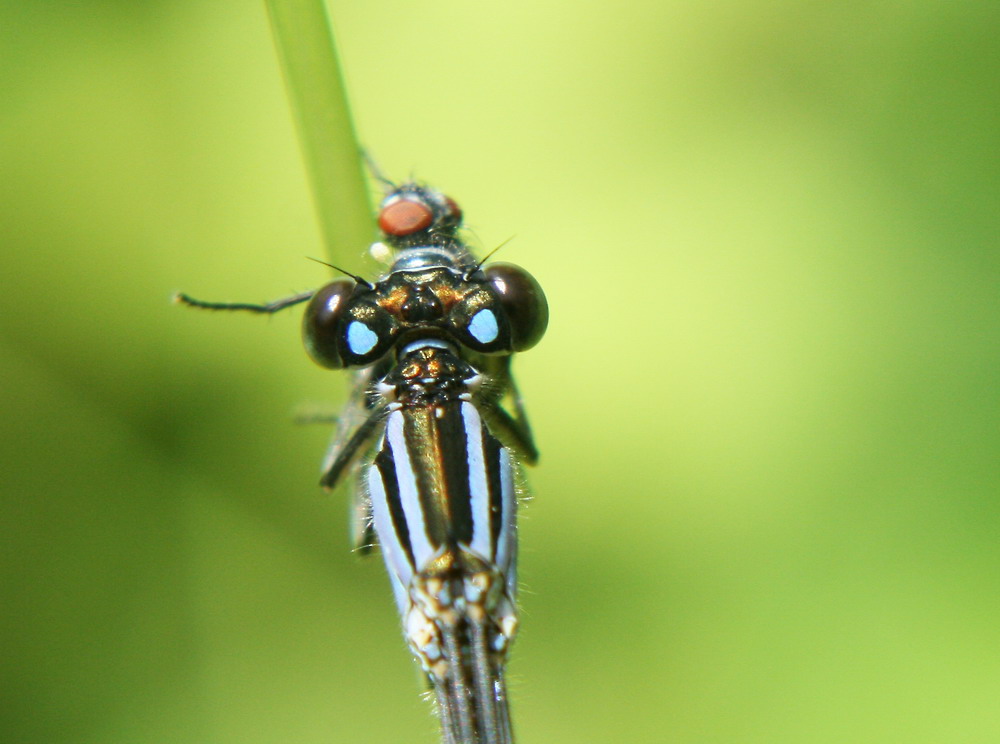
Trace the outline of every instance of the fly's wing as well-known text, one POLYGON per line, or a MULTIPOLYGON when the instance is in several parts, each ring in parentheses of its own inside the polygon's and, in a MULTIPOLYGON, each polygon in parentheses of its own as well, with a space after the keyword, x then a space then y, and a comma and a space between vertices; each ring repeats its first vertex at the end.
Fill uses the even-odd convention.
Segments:
POLYGON ((369 552, 375 543, 370 500, 360 482, 365 456, 372 447, 378 435, 383 412, 373 396, 369 393, 371 381, 375 372, 374 367, 355 371, 352 377, 352 389, 350 398, 340 414, 334 435, 323 461, 321 485, 331 491, 346 480, 350 491, 351 541, 356 551, 363 553, 369 552))

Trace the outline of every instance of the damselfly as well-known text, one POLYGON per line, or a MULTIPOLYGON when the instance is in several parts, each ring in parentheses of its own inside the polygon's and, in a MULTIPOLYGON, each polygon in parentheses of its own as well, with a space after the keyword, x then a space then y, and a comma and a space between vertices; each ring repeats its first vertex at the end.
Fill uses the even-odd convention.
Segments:
POLYGON ((391 186, 379 209, 378 224, 392 257, 390 269, 373 283, 356 276, 265 305, 202 302, 180 294, 176 299, 193 307, 271 313, 307 301, 303 331, 306 350, 317 363, 330 369, 353 369, 353 389, 324 462, 321 484, 330 490, 346 479, 354 489, 356 547, 371 545, 373 532, 380 544, 401 615, 404 635, 433 688, 445 744, 510 744, 512 740, 505 679, 505 660, 516 631, 516 504, 522 484, 518 463, 535 463, 537 455, 523 406, 510 373, 511 354, 534 347, 546 329, 549 311, 542 289, 526 271, 514 265, 477 261, 459 236, 462 216, 457 204, 442 194, 418 183, 391 186))

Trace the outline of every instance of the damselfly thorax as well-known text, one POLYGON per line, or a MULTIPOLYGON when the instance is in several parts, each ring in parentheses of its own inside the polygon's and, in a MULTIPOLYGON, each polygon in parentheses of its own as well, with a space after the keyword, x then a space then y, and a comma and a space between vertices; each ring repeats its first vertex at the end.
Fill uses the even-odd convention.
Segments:
POLYGON ((516 632, 516 505, 521 486, 520 463, 533 463, 537 456, 524 410, 510 374, 511 354, 534 346, 547 326, 547 306, 541 288, 526 271, 510 264, 481 265, 457 236, 462 216, 454 202, 434 190, 412 183, 392 188, 382 203, 378 223, 395 256, 387 273, 372 283, 358 277, 335 280, 319 290, 265 305, 204 303, 179 294, 178 300, 198 307, 272 312, 307 300, 303 340, 314 361, 331 369, 354 369, 353 390, 324 463, 321 484, 330 489, 347 480, 353 488, 357 547, 371 545, 372 531, 382 549, 407 641, 434 689, 445 744, 508 744, 512 741, 505 680, 506 655, 516 632))

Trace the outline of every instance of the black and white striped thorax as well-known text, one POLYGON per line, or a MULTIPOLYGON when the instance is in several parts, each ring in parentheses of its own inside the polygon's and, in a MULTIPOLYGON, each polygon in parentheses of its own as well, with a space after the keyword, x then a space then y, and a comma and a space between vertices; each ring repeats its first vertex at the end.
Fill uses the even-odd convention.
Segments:
POLYGON ((467 401, 456 401, 432 408, 406 412, 398 410, 389 413, 384 434, 366 476, 372 503, 374 522, 390 571, 404 590, 416 574, 433 569, 436 560, 447 552, 475 557, 478 561, 491 564, 509 580, 509 591, 513 599, 515 544, 516 474, 512 456, 487 429, 474 405, 467 401))
POLYGON ((387 409, 385 427, 367 478, 372 494, 384 494, 392 520, 380 522, 376 513, 376 529, 381 536, 391 529, 408 565, 399 567, 400 575, 406 580, 431 562, 442 550, 466 549, 505 570, 508 564, 514 521, 514 457, 490 431, 477 406, 493 404, 482 396, 483 376, 441 344, 416 347, 402 359, 398 367, 377 385, 387 409))
POLYGON ((387 418, 386 428, 367 476, 373 503, 375 525, 392 570, 403 586, 447 551, 466 553, 494 566, 507 577, 512 598, 514 589, 516 474, 512 456, 487 429, 475 406, 465 400, 415 412, 392 411, 387 418))
MULTIPOLYGON (((378 387, 386 401, 387 414, 384 429, 366 476, 375 527, 405 622, 414 622, 407 614, 416 611, 432 617, 436 611, 427 612, 416 585, 433 578, 444 582, 440 605, 462 615, 473 605, 490 621, 490 645, 497 653, 506 649, 516 626, 513 608, 516 585, 516 458, 492 432, 481 414, 483 376, 442 344, 423 345, 415 344, 397 367, 378 387), (484 571, 489 573, 489 592, 464 587, 465 578, 484 571)), ((436 648, 439 638, 430 637, 421 643, 409 638, 428 673, 440 673, 442 660, 426 650, 436 648)))

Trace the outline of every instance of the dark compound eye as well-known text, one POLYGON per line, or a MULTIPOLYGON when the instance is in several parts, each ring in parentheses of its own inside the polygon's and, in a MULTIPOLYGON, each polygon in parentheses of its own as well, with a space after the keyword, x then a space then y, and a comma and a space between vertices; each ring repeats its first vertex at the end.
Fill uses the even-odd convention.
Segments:
POLYGON ((314 295, 305 311, 303 333, 305 347, 312 359, 322 366, 333 369, 370 364, 383 356, 391 346, 398 332, 398 325, 390 315, 366 296, 371 288, 343 279, 332 282, 321 289, 314 295))
POLYGON ((355 281, 347 279, 338 279, 326 285, 316 292, 306 307, 303 323, 303 338, 306 349, 312 359, 321 366, 333 369, 339 369, 346 366, 341 354, 339 341, 345 316, 345 312, 351 298, 358 286, 355 281))
MULTIPOLYGON (((495 263, 484 268, 485 276, 499 297, 510 327, 511 347, 513 351, 524 351, 534 346, 542 337, 546 329, 548 321, 548 311, 547 302, 540 286, 530 274, 516 265, 503 263, 495 263)), ((484 327, 489 327, 488 322, 484 322, 484 327)))
POLYGON ((429 228, 433 222, 434 217, 432 209, 422 202, 404 198, 392 202, 382 208, 378 220, 379 227, 386 235, 396 237, 404 237, 429 228))
POLYGON ((358 285, 353 280, 339 279, 328 284, 317 291, 306 307, 303 324, 303 338, 306 349, 313 360, 321 366, 334 369, 344 368, 345 364, 340 354, 338 341, 347 304, 358 285))

